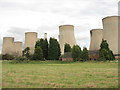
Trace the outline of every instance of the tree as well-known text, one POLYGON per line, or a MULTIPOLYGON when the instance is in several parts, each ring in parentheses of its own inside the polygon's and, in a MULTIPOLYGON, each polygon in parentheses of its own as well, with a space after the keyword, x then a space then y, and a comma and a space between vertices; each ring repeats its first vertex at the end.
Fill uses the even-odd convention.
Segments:
POLYGON ((47 59, 48 57, 48 42, 46 38, 45 39, 45 45, 44 54, 44 58, 47 59))
POLYGON ((46 59, 47 59, 48 53, 48 43, 47 39, 41 39, 37 41, 35 47, 35 48, 39 46, 41 47, 43 54, 43 58, 46 59))
POLYGON ((81 56, 81 49, 78 45, 74 45, 72 49, 72 56, 74 60, 75 61, 76 61, 80 60, 81 56))
POLYGON ((99 60, 114 60, 115 58, 112 51, 109 49, 109 45, 106 40, 102 40, 102 42, 100 46, 99 55, 99 60))
POLYGON ((84 60, 88 60, 89 58, 89 53, 86 47, 84 47, 82 53, 81 58, 84 60))
POLYGON ((49 41, 48 54, 48 59, 51 60, 58 60, 61 54, 60 50, 60 46, 57 40, 58 39, 52 38, 51 37, 49 41))
POLYGON ((23 50, 23 56, 27 57, 25 58, 30 58, 30 49, 31 48, 27 47, 23 50))
POLYGON ((64 48, 64 52, 71 52, 71 46, 69 44, 65 43, 64 48))
POLYGON ((33 56, 33 60, 43 60, 43 55, 42 50, 40 46, 39 46, 35 48, 33 56))

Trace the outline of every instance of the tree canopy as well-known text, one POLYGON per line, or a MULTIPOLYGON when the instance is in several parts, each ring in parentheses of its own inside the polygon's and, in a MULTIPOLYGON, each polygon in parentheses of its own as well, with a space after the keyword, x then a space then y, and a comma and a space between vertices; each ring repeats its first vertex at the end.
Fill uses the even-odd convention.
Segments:
POLYGON ((34 51, 33 58, 33 60, 43 60, 43 56, 42 49, 40 46, 37 46, 34 51))
POLYGON ((86 47, 84 47, 82 53, 81 58, 84 60, 88 60, 89 58, 89 53, 86 47))
POLYGON ((64 48, 64 52, 71 52, 71 46, 69 44, 65 43, 64 48))
POLYGON ((107 42, 107 40, 102 40, 102 42, 100 46, 99 55, 99 60, 114 60, 115 58, 113 54, 112 50, 110 50, 109 45, 107 42))
POLYGON ((57 40, 58 39, 52 38, 51 37, 49 41, 48 52, 48 59, 51 60, 58 60, 61 54, 60 50, 60 46, 57 40))
POLYGON ((74 61, 79 61, 81 57, 81 49, 78 45, 74 45, 72 49, 72 56, 74 61))
POLYGON ((40 46, 42 50, 44 60, 45 59, 47 59, 48 55, 48 43, 47 39, 42 39, 42 38, 36 42, 35 48, 39 46, 40 46))

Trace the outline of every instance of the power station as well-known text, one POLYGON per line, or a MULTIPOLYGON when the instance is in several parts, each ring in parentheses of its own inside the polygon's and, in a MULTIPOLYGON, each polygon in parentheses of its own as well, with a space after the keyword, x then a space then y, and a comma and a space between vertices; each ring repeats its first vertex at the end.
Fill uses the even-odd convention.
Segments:
MULTIPOLYGON (((97 58, 99 53, 100 45, 102 41, 102 39, 107 40, 108 43, 110 48, 113 52, 116 57, 117 58, 120 54, 120 39, 117 38, 120 37, 120 35, 118 35, 120 32, 118 28, 119 24, 118 22, 119 16, 108 16, 110 17, 106 17, 102 19, 103 25, 103 29, 94 29, 90 30, 91 41, 90 42, 89 52, 90 58, 97 58)), ((76 45, 76 41, 74 33, 74 26, 72 25, 62 25, 60 26, 59 27, 59 40, 61 52, 61 54, 64 54, 64 47, 65 43, 69 44, 72 48, 74 44, 75 45, 76 45)), ((14 42, 14 37, 4 37, 3 40, 2 50, 2 54, 8 54, 18 56, 22 56, 22 42, 14 42)), ((31 48, 30 49, 30 54, 33 54, 34 52, 36 41, 39 40, 37 32, 27 32, 25 33, 24 50, 27 47, 31 48)), ((47 37, 47 33, 44 33, 44 39, 48 38, 47 37)))
POLYGON ((119 41, 118 36, 119 36, 118 32, 120 32, 118 28, 118 20, 119 16, 110 16, 106 17, 102 19, 103 25, 103 30, 99 30, 98 32, 96 31, 97 32, 93 34, 93 31, 90 31, 91 37, 90 48, 90 53, 90 57, 95 58, 98 54, 98 52, 96 52, 95 51, 99 51, 100 45, 100 43, 102 39, 107 40, 108 44, 109 44, 109 48, 112 50, 115 57, 116 58, 118 58, 119 54, 120 56, 120 51, 118 53, 118 49, 119 51, 120 49, 118 47, 118 39, 119 41), (92 51, 94 51, 95 52, 93 52, 91 52, 92 51), (92 57, 93 56, 95 57, 92 57))
POLYGON ((74 34, 74 26, 72 25, 62 25, 60 26, 59 27, 59 41, 61 50, 61 54, 64 54, 64 47, 65 43, 69 44, 72 48, 74 44, 75 46, 76 42, 74 34))

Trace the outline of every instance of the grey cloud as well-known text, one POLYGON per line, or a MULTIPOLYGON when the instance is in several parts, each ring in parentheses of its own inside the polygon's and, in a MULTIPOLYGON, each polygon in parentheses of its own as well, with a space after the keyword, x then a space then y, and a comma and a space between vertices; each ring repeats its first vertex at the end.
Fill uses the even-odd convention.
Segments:
POLYGON ((19 41, 17 40, 22 41, 24 40, 24 33, 27 31, 29 31, 29 29, 22 28, 16 27, 12 27, 6 32, 6 36, 10 36, 15 37, 15 40, 19 41))

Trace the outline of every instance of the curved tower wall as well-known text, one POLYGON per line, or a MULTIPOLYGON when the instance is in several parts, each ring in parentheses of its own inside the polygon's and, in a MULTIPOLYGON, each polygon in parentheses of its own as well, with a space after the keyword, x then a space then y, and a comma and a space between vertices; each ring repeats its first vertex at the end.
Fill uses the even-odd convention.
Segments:
POLYGON ((59 27, 59 41, 61 50, 61 54, 64 54, 64 44, 67 43, 72 47, 74 47, 72 46, 76 44, 76 42, 74 34, 74 26, 72 25, 62 25, 60 26, 59 27))
POLYGON ((103 20, 103 29, 104 27, 103 32, 103 38, 105 41, 106 39, 108 43, 110 48, 116 56, 118 53, 118 16, 110 16, 112 17, 107 17, 103 18, 102 22, 103 20))
POLYGON ((120 57, 120 15, 118 18, 118 49, 119 59, 120 57))
POLYGON ((100 45, 102 41, 103 33, 103 29, 94 29, 90 31, 91 38, 90 45, 90 46, 89 50, 92 51, 96 51, 100 49, 100 45))
POLYGON ((2 50, 2 54, 8 54, 12 55, 13 50, 14 50, 13 46, 14 42, 14 37, 3 37, 3 41, 2 50))
POLYGON ((30 54, 33 54, 34 52, 36 41, 38 40, 37 35, 37 33, 35 32, 26 32, 25 35, 25 40, 24 49, 27 47, 31 48, 30 49, 30 54))
POLYGON ((14 49, 13 54, 16 56, 22 56, 22 42, 14 42, 14 49))

